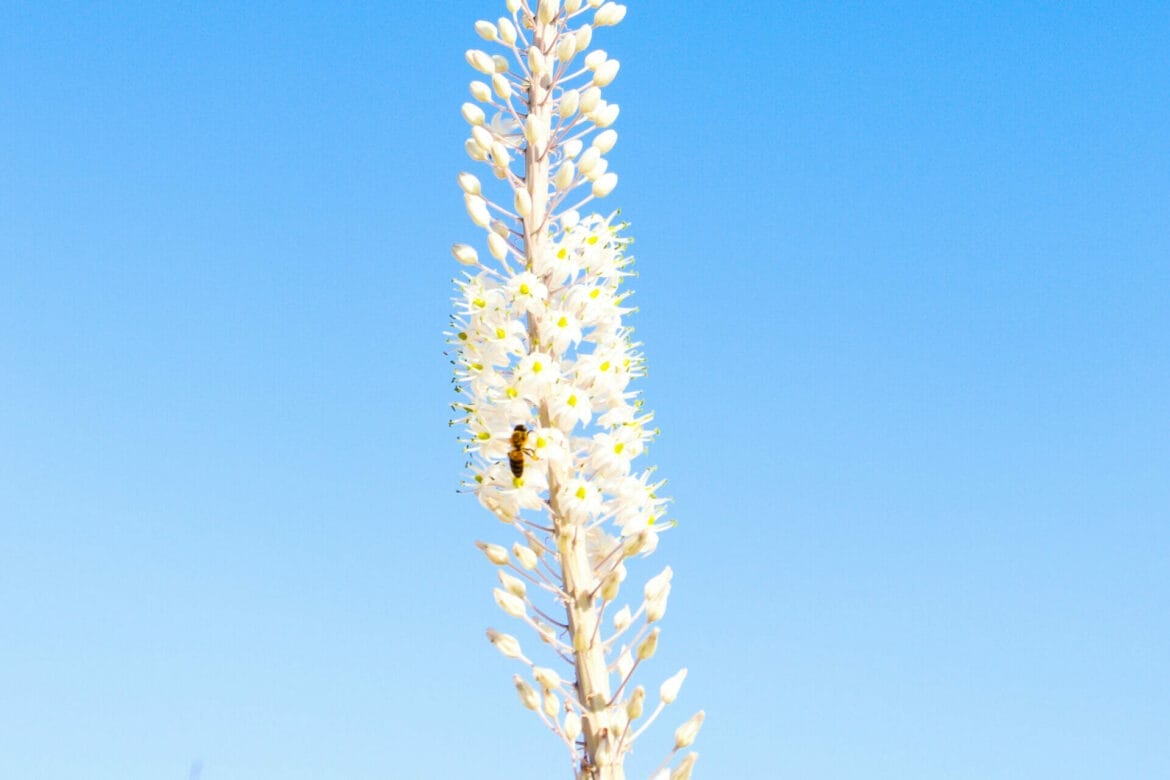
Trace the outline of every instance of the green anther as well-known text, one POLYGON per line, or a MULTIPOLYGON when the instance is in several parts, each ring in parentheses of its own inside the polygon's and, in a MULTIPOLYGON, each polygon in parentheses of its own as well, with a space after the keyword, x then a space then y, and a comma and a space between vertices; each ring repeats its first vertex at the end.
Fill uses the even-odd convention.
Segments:
POLYGON ((457 334, 458 338, 463 341, 466 341, 469 337, 467 333, 462 331, 457 334))
POLYGON ((469 367, 476 371, 481 371, 484 369, 484 365, 481 363, 472 363, 469 367))
POLYGON ((484 480, 483 476, 480 474, 476 474, 474 478, 477 483, 482 484, 484 480))
POLYGON ((585 487, 582 484, 577 490, 575 494, 576 498, 580 500, 584 500, 586 498, 587 494, 585 487))
POLYGON ((477 434, 477 439, 482 441, 487 440, 491 438, 491 433, 486 431, 482 431, 477 434))

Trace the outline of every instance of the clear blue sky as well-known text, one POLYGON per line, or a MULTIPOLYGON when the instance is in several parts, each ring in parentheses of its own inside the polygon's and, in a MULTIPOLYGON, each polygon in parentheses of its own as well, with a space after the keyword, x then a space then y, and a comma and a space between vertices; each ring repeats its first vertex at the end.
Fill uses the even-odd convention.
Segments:
MULTIPOLYGON (((705 707, 699 775, 724 780, 1055 780, 1170 777, 1170 6, 1162 3, 630 3, 626 22, 595 40, 624 64, 610 95, 622 104, 614 196, 638 243, 637 328, 651 367, 642 389, 664 432, 645 460, 670 479, 680 525, 649 564, 675 567, 675 589, 650 687, 684 664, 692 670, 671 720, 641 742, 632 779, 654 764, 677 722, 705 707)), ((489 597, 494 575, 471 541, 509 539, 503 528, 456 488, 463 458, 447 424, 450 376, 441 336, 449 309, 452 241, 476 239, 454 181, 460 169, 473 20, 499 16, 497 0, 459 0, 439 4, 6 2, 0 5, 0 777, 16 780, 182 780, 202 761, 202 780, 544 779, 566 775, 561 748, 516 701, 507 662, 482 639, 486 625, 508 626, 489 597)))

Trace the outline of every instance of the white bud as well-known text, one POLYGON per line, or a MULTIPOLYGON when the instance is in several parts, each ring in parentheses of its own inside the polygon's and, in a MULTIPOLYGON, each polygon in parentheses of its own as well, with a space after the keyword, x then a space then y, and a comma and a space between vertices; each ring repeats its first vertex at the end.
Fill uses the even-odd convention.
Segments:
MULTIPOLYGON (((508 592, 517 597, 523 599, 526 595, 526 587, 523 581, 501 569, 498 572, 498 577, 501 583, 508 592)), ((499 239, 500 237, 493 233, 489 235, 489 245, 492 239, 499 239)))
POLYGON ((593 24, 596 27, 616 25, 623 19, 626 13, 626 6, 611 2, 607 2, 595 13, 593 24))
POLYGON ((460 187, 466 194, 475 195, 481 194, 481 184, 477 177, 467 172, 460 172, 457 178, 460 187))
POLYGON ((590 70, 595 70, 603 63, 607 60, 607 53, 603 50, 599 49, 591 52, 585 57, 584 62, 585 66, 590 70))
POLYGON ((608 167, 608 161, 601 157, 591 169, 587 175, 587 177, 590 181, 595 182, 605 174, 608 167))
POLYGON ((634 664, 634 658, 629 648, 623 648, 616 662, 616 666, 620 678, 624 679, 628 677, 632 671, 634 664))
POLYGON ((588 87, 581 95, 579 109, 582 113, 590 114, 598 104, 601 98, 601 90, 596 87, 588 87))
POLYGON ((469 83, 469 87, 471 94, 477 101, 484 102, 490 102, 492 97, 491 89, 486 83, 476 80, 469 83))
POLYGON ((501 17, 498 22, 498 29, 499 39, 505 44, 509 46, 513 45, 517 39, 517 30, 511 21, 506 18, 501 17))
POLYGON ((619 61, 615 59, 609 59, 599 65, 596 69, 593 76, 592 83, 600 88, 609 85, 617 75, 620 65, 619 61))
POLYGON ((586 24, 579 28, 575 33, 576 43, 576 49, 578 53, 584 51, 591 44, 593 30, 591 25, 586 24))
POLYGON ((581 732, 581 720, 579 715, 572 711, 565 713, 563 724, 563 731, 566 738, 569 742, 574 742, 581 732))
POLYGON ((506 73, 509 69, 509 62, 506 57, 499 55, 493 55, 491 57, 494 67, 494 71, 497 73, 506 73))
POLYGON ((698 753, 691 751, 670 774, 669 780, 691 780, 693 769, 698 757, 698 753))
POLYGON ((555 19, 559 12, 559 0, 540 0, 537 12, 538 23, 547 25, 555 19))
POLYGON ((514 205, 519 216, 526 219, 531 215, 532 205, 531 197, 526 189, 521 188, 514 191, 514 205))
POLYGON ((612 602, 617 596, 619 592, 621 580, 621 576, 616 571, 608 574, 603 580, 600 592, 602 599, 607 602, 612 602))
POLYGON ((563 62, 567 62, 572 59, 576 52, 576 40, 575 35, 571 32, 566 32, 560 38, 557 43, 555 51, 557 59, 563 62))
POLYGON ((512 89, 511 85, 503 75, 499 74, 493 74, 491 79, 492 85, 492 89, 499 98, 506 100, 512 95, 512 89))
POLYGON ((486 160, 487 152, 472 138, 465 140, 465 150, 470 158, 477 162, 486 160))
POLYGON ((536 680, 544 690, 550 690, 558 688, 561 684, 561 679, 555 670, 543 667, 533 667, 533 675, 536 680))
POLYGON ((514 617, 523 618, 526 613, 524 603, 521 599, 510 593, 501 589, 497 588, 493 590, 493 596, 498 606, 506 613, 514 617))
POLYGON ((506 7, 508 11, 512 13, 516 13, 520 7, 521 3, 521 0, 506 0, 506 7))
POLYGON ((656 627, 637 648, 637 657, 641 660, 647 660, 653 656, 656 651, 657 647, 660 630, 656 627))
POLYGON ((555 718, 559 708, 559 701, 556 695, 547 690, 542 693, 543 705, 543 712, 550 718, 555 718))
POLYGON ((644 587, 644 597, 648 600, 652 600, 658 597, 663 590, 668 588, 673 576, 672 568, 668 565, 657 575, 647 581, 644 587))
POLYGON ((485 52, 481 50, 468 50, 465 55, 467 62, 475 69, 481 72, 489 75, 495 72, 495 66, 491 57, 485 52))
POLYGON ((675 748, 676 750, 688 747, 693 743, 698 734, 705 717, 705 712, 701 710, 675 731, 675 748))
MULTIPOLYGON (((452 254, 459 263, 470 266, 475 266, 478 262, 478 256, 476 250, 469 245, 461 243, 457 243, 452 245, 452 254)), ((493 558, 492 554, 485 549, 485 553, 493 563, 502 563, 493 558)), ((488 545, 493 548, 497 548, 499 545, 488 545)), ((504 559, 506 563, 507 557, 505 552, 504 559)))
POLYGON ((581 155, 577 163, 578 168, 582 174, 588 175, 598 163, 601 158, 601 154, 600 150, 592 146, 581 155))
POLYGON ((625 705, 625 709, 628 720, 633 721, 640 717, 643 712, 645 696, 645 690, 643 686, 638 685, 625 705))
POLYGON ((570 15, 577 12, 581 5, 581 0, 565 0, 564 5, 566 13, 570 15))
POLYGON ((471 219, 477 226, 486 228, 490 223, 491 219, 486 202, 483 198, 477 195, 465 195, 465 206, 471 219))
POLYGON ((646 603, 646 615, 647 623, 652 623, 662 619, 667 608, 669 588, 660 597, 646 603))
POLYGON ((605 0, 588 0, 589 7, 594 8, 598 8, 605 0))
MULTIPOLYGON (((508 554, 506 549, 499 545, 477 541, 476 545, 494 565, 503 565, 508 563, 508 554)), ((458 251, 461 247, 470 250, 474 254, 475 250, 465 244, 454 244, 453 251, 458 259, 458 251)))
POLYGON ((583 147, 582 141, 579 139, 571 139, 563 144, 561 148, 566 158, 571 159, 576 158, 581 151, 583 147))
POLYGON ((512 548, 512 552, 522 567, 529 570, 534 570, 538 563, 538 558, 535 552, 530 548, 515 542, 512 548))
POLYGON ((580 214, 575 210, 571 209, 561 213, 561 224, 564 229, 571 229, 579 223, 580 219, 580 214))
POLYGON ((616 630, 620 632, 630 625, 632 618, 631 612, 628 605, 623 607, 614 614, 613 619, 613 624, 616 630))
POLYGON ((494 233, 505 239, 509 237, 510 233, 510 229, 507 223, 499 219, 494 219, 491 224, 489 229, 494 233))
POLYGON ((660 699, 665 704, 671 704, 676 699, 687 674, 687 669, 683 668, 674 675, 666 680, 660 687, 660 699))
POLYGON ((505 259, 508 253, 508 244, 506 240, 495 232, 490 232, 487 237, 487 242, 489 250, 493 257, 499 260, 505 259))
POLYGON ((528 48, 527 57, 530 72, 535 75, 546 73, 549 71, 547 60, 541 51, 534 44, 528 48))
POLYGON ((472 125, 482 125, 485 120, 485 115, 482 109, 478 106, 469 102, 462 105, 461 113, 466 122, 472 125))
POLYGON ((522 657, 522 653, 520 645, 517 639, 511 635, 498 632, 492 629, 488 629, 486 633, 489 640, 505 657, 516 659, 522 657))
POLYGON ((488 21, 480 20, 475 23, 475 30, 485 41, 494 42, 497 38, 497 31, 495 25, 488 21))
POLYGON ((494 164, 502 168, 506 168, 512 160, 506 146, 501 142, 497 141, 492 143, 490 150, 491 157, 494 164))
POLYGON ((575 177, 575 165, 570 161, 566 161, 560 165, 555 175, 554 183, 558 191, 563 191, 569 188, 575 177))
POLYGON ((576 89, 565 91, 558 103, 558 112, 561 118, 567 118, 572 116, 577 111, 581 94, 576 89))
POLYGON ((604 130, 594 138, 591 145, 599 150, 603 154, 608 153, 615 146, 618 136, 616 131, 612 130, 604 130))
POLYGON ((531 114, 526 117, 523 129, 524 136, 530 145, 535 145, 540 133, 540 125, 535 114, 531 114))
POLYGON ((598 128, 604 128, 613 124, 616 120, 620 112, 620 108, 618 104, 608 104, 600 108, 590 117, 598 128))
POLYGON ((482 125, 476 125, 471 128, 472 137, 479 146, 486 150, 490 149, 495 140, 494 136, 487 128, 482 125))
POLYGON ((513 681, 522 703, 526 708, 536 711, 540 703, 539 698, 534 689, 518 675, 514 675, 513 681))

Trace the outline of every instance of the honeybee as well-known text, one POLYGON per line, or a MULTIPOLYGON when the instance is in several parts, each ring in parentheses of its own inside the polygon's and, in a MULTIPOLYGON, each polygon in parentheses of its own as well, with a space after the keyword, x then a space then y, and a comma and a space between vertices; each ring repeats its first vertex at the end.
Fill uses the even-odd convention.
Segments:
POLYGON ((508 453, 508 458, 511 472, 516 479, 522 478, 525 464, 525 455, 535 457, 533 450, 525 447, 530 432, 525 425, 519 424, 514 427, 511 437, 511 448, 508 453))

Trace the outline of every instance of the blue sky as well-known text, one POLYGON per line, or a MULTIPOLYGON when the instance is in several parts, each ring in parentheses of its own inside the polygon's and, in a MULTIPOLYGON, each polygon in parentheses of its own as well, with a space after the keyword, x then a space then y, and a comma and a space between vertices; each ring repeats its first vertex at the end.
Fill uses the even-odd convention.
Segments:
MULTIPOLYGON (((669 479, 679 524, 641 575, 670 562, 675 586, 650 687, 684 664, 691 672, 671 719, 640 743, 630 776, 644 776, 685 716, 703 706, 700 777, 826 780, 1016 780, 1170 777, 1170 7, 1156 3, 630 3, 626 21, 595 38, 623 67, 609 94, 623 106, 611 165, 622 181, 609 203, 631 222, 639 268, 635 324, 650 364, 642 388, 663 432, 645 459, 669 479)), ((509 537, 457 487, 463 457, 447 423, 450 375, 441 336, 449 309, 452 241, 476 239, 455 184, 466 128, 461 119, 475 19, 499 16, 503 3, 460 0, 435 4, 6 2, 0 14, 0 778, 183 780, 198 763, 202 780, 441 778, 534 779, 566 774, 561 748, 516 702, 509 664, 482 639, 486 625, 507 626, 490 599, 494 575, 471 541, 509 537)))

